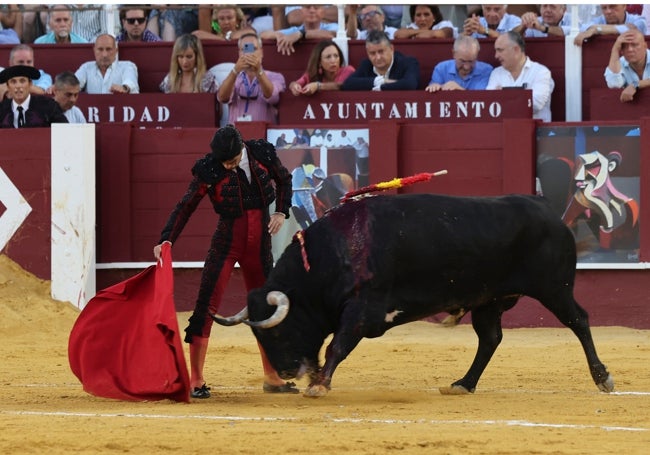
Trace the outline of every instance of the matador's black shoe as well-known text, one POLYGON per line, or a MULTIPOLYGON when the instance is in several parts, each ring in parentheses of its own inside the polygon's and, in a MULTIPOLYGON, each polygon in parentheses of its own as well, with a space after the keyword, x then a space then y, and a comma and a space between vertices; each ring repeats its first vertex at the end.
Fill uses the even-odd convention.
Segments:
POLYGON ((201 388, 195 387, 193 390, 190 395, 192 398, 205 399, 210 398, 211 394, 210 392, 210 388, 205 385, 207 384, 203 384, 201 388))

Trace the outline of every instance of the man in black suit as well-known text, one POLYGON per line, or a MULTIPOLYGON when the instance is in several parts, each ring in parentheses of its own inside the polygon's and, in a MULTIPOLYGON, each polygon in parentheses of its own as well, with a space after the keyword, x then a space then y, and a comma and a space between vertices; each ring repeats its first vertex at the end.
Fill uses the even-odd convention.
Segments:
POLYGON ((12 99, 4 99, 0 105, 0 128, 48 127, 53 123, 68 123, 58 103, 51 98, 46 96, 30 94, 30 88, 34 79, 40 78, 40 72, 34 67, 22 65, 14 65, 0 72, 0 83, 6 83, 12 99))
POLYGON ((369 31, 366 41, 366 49, 368 58, 363 60, 355 72, 346 79, 342 86, 342 90, 371 90, 375 91, 394 90, 418 90, 420 81, 420 73, 418 60, 413 57, 407 56, 394 50, 393 45, 386 34, 380 30, 369 31))

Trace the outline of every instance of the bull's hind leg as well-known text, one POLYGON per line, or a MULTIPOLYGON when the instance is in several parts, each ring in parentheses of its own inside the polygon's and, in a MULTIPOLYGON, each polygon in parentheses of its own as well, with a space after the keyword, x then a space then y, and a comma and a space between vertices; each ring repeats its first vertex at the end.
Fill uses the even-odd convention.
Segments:
POLYGON ((571 291, 566 291, 563 295, 540 299, 541 303, 555 315, 561 323, 570 328, 580 341, 586 355, 591 375, 595 383, 600 390, 608 393, 614 391, 614 384, 613 379, 607 370, 605 365, 598 358, 589 325, 587 312, 575 301, 571 291))
POLYGON ((501 316, 504 310, 512 307, 516 302, 518 297, 505 298, 500 302, 492 302, 488 305, 472 309, 472 325, 478 337, 478 348, 473 362, 465 376, 461 379, 455 382, 449 387, 439 389, 442 394, 449 395, 465 394, 474 392, 479 379, 497 348, 502 339, 501 316))

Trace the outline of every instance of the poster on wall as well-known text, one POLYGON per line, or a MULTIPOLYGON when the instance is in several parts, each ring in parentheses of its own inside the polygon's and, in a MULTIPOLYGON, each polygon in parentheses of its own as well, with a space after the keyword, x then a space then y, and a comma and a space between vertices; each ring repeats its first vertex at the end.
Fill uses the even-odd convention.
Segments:
POLYGON ((639 263, 640 153, 640 130, 638 125, 620 126, 592 126, 580 126, 540 127, 537 131, 537 191, 549 199, 555 210, 574 233, 578 247, 578 263, 639 263))
POLYGON ((273 254, 276 261, 297 230, 305 229, 319 218, 329 209, 337 205, 341 197, 349 191, 368 185, 369 181, 369 133, 367 128, 278 128, 267 130, 267 140, 275 146, 279 157, 285 167, 291 172, 293 196, 290 217, 281 231, 273 237, 273 254))

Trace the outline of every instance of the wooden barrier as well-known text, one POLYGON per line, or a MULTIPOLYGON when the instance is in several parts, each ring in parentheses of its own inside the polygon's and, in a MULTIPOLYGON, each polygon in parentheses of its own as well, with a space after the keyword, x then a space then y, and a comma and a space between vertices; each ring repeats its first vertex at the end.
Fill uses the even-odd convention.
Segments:
POLYGON ((475 91, 456 91, 432 93, 417 91, 378 92, 374 91, 355 92, 341 91, 323 92, 310 96, 296 97, 289 93, 282 93, 279 105, 279 124, 292 124, 299 123, 305 126, 312 125, 318 126, 332 124, 361 125, 373 120, 391 120, 409 123, 466 123, 501 122, 505 119, 524 118, 532 119, 532 90, 516 90, 494 91, 477 90, 475 91))
POLYGON ((601 121, 624 120, 636 122, 642 117, 650 116, 650 93, 644 89, 637 91, 632 102, 620 102, 620 96, 623 89, 591 89, 589 92, 589 118, 593 121, 601 121))
POLYGON ((218 126, 218 122, 220 106, 214 94, 206 93, 180 94, 162 94, 145 93, 139 94, 93 95, 85 94, 80 95, 77 105, 82 111, 89 123, 102 123, 131 122, 138 126, 163 128, 182 127, 213 127, 218 126))

